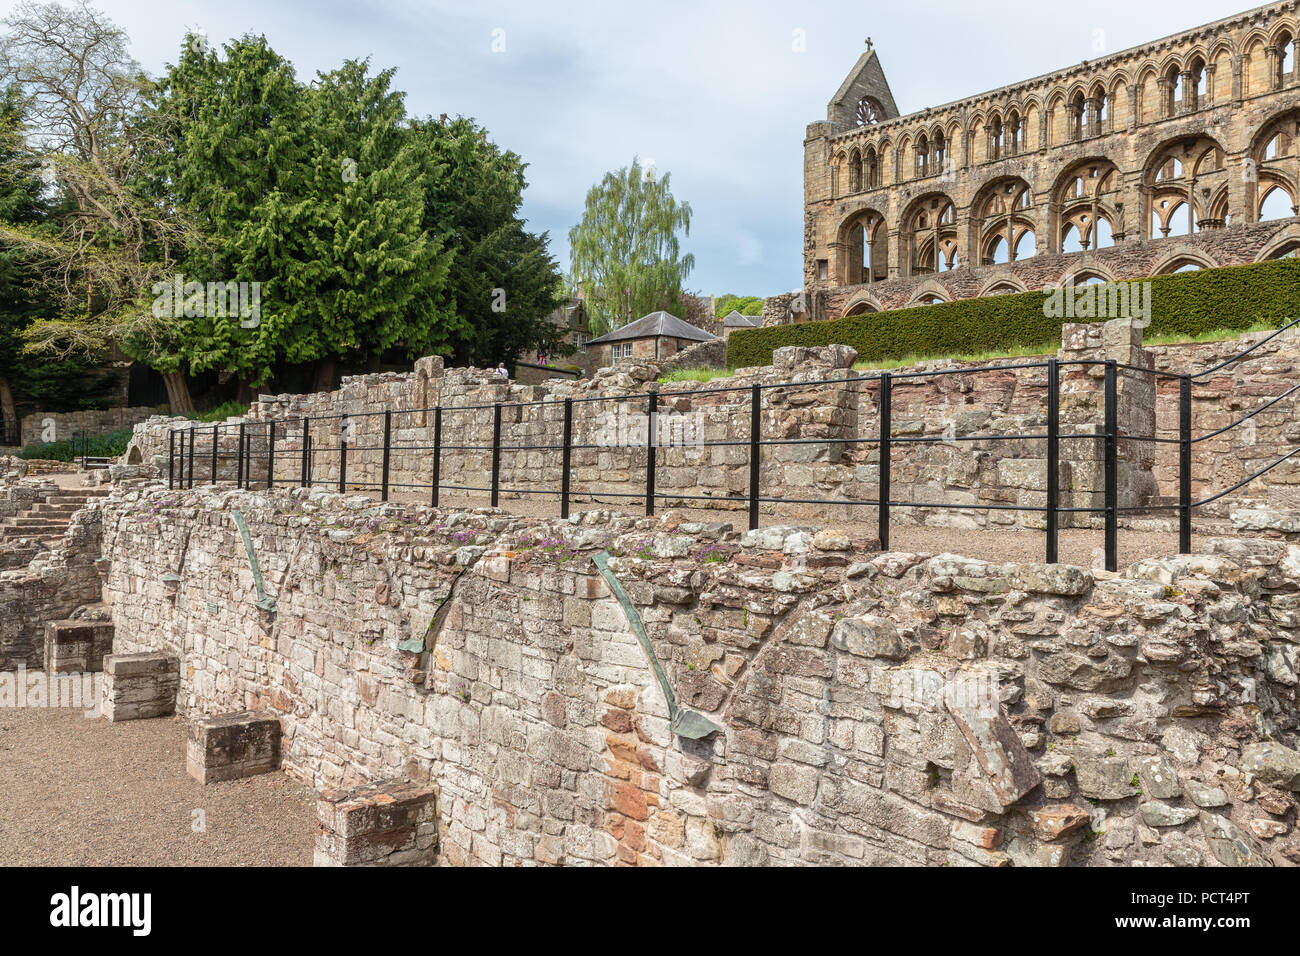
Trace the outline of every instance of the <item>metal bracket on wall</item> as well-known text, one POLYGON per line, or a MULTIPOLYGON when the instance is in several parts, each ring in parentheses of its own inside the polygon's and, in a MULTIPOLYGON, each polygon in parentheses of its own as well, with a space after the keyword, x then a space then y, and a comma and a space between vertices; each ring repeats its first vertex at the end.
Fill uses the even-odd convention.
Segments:
POLYGON ((258 596, 256 605, 260 610, 270 613, 277 611, 276 600, 267 596, 256 556, 253 550, 250 533, 241 511, 233 509, 232 516, 241 533, 243 541, 249 560, 258 596))
POLYGON ((668 705, 671 729, 677 736, 689 739, 700 739, 723 730, 706 716, 693 711, 679 709, 674 694, 660 663, 655 654, 639 614, 621 584, 608 567, 609 553, 603 551, 594 556, 593 560, 599 572, 622 607, 632 629, 648 659, 668 705))

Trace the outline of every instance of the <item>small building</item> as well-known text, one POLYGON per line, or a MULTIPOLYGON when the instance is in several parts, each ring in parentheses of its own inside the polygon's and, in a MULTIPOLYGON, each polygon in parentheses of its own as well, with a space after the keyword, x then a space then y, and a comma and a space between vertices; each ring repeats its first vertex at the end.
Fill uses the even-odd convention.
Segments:
POLYGON ((737 329, 757 327, 761 326, 761 317, 745 315, 734 310, 723 318, 722 323, 723 339, 728 338, 731 333, 737 329))
POLYGON ((592 356, 586 347, 590 338, 589 320, 583 300, 575 297, 568 300, 548 316, 548 321, 564 330, 563 341, 573 349, 571 353, 563 355, 554 353, 545 355, 545 364, 542 363, 543 355, 535 349, 517 356, 514 363, 515 379, 522 384, 539 384, 553 377, 586 377, 593 369, 592 356))
POLYGON ((607 366, 629 361, 652 361, 665 359, 684 349, 700 342, 713 341, 718 337, 662 310, 649 314, 617 329, 589 341, 587 345, 593 354, 593 365, 607 366))

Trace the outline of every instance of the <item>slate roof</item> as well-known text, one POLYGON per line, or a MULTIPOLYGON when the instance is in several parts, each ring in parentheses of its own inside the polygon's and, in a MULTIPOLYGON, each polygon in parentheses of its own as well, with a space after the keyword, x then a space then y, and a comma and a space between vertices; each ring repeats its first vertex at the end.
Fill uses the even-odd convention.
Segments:
POLYGON ((710 341, 718 337, 688 323, 661 309, 596 338, 589 340, 588 345, 659 336, 698 341, 710 341))

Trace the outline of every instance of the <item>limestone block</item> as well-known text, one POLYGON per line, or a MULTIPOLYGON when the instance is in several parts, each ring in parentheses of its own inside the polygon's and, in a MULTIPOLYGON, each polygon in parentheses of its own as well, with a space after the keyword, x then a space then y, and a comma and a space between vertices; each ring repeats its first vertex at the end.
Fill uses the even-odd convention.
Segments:
POLYGON ((169 715, 174 712, 180 677, 180 658, 156 653, 124 655, 109 655, 104 658, 104 701, 103 714, 110 721, 151 718, 169 715))
POLYGON ((104 657, 112 651, 114 627, 111 622, 77 620, 49 621, 45 626, 44 651, 44 668, 47 673, 98 672, 103 670, 104 657))
POLYGON ((193 720, 189 723, 187 745, 187 772, 201 783, 206 784, 256 775, 277 770, 280 764, 281 725, 278 717, 268 712, 250 711, 193 720))

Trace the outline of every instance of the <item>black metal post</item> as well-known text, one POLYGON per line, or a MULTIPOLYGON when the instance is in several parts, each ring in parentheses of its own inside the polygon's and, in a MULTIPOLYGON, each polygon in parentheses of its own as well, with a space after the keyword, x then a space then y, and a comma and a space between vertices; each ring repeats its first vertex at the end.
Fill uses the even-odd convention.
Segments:
POLYGON ((570 483, 572 440, 572 399, 565 398, 563 408, 562 471, 561 480, 561 517, 565 519, 569 517, 570 483))
MULTIPOLYGON (((88 434, 82 431, 81 436, 81 466, 83 470, 87 468, 88 462, 88 434)), ((75 441, 74 446, 75 449, 75 441)))
POLYGON ((389 488, 391 445, 391 410, 384 410, 384 439, 381 484, 381 500, 387 502, 389 495, 389 488))
POLYGON ((309 418, 305 417, 302 420, 301 478, 301 487, 310 487, 310 445, 309 418))
POLYGON ((169 453, 168 484, 169 490, 175 490, 175 457, 176 435, 175 430, 169 430, 169 453))
POLYGON ((1048 379, 1046 505, 1046 563, 1053 564, 1058 562, 1059 457, 1059 368, 1057 359, 1049 358, 1047 371, 1048 379))
POLYGON ((751 418, 749 456, 749 530, 756 530, 759 526, 760 463, 761 443, 761 386, 755 383, 751 389, 751 418))
POLYGON ((275 421, 268 422, 268 451, 267 474, 267 486, 268 490, 272 488, 274 483, 274 465, 275 443, 275 421))
POLYGON ((348 419, 345 417, 340 419, 340 465, 338 485, 338 489, 339 493, 346 493, 347 450, 348 430, 348 419))
POLYGON ((499 507, 499 478, 501 443, 502 403, 496 403, 494 407, 493 432, 493 443, 491 465, 491 496, 490 503, 493 508, 499 507))
POLYGON ((1105 445, 1105 566, 1107 571, 1116 571, 1118 564, 1117 531, 1118 508, 1117 473, 1117 368, 1115 360, 1106 360, 1104 385, 1105 445))
POLYGON ((648 392, 647 411, 646 457, 647 467, 645 506, 645 512, 647 516, 655 515, 656 475, 657 460, 656 449, 656 436, 658 392, 654 388, 648 392))
POLYGON ((194 471, 195 443, 195 435, 197 429, 192 426, 189 430, 189 445, 187 485, 189 489, 193 489, 194 471))
POLYGON ((1179 549, 1182 554, 1192 553, 1192 519, 1191 496, 1192 431, 1191 387, 1192 381, 1190 375, 1183 375, 1180 380, 1179 425, 1180 435, 1179 458, 1179 549))
POLYGON ((439 502, 440 466, 441 439, 442 427, 442 410, 439 405, 434 411, 434 437, 431 506, 437 507, 439 502))
POLYGON ((215 486, 217 482, 218 459, 219 425, 213 425, 212 439, 213 443, 211 459, 211 483, 215 486))
POLYGON ((237 465, 237 487, 241 489, 244 487, 245 473, 246 431, 246 424, 241 422, 239 427, 238 442, 237 465))
POLYGON ((890 459, 891 449, 891 406, 892 376, 886 372, 881 375, 879 398, 879 444, 880 448, 879 479, 878 534, 881 550, 889 550, 890 459))

